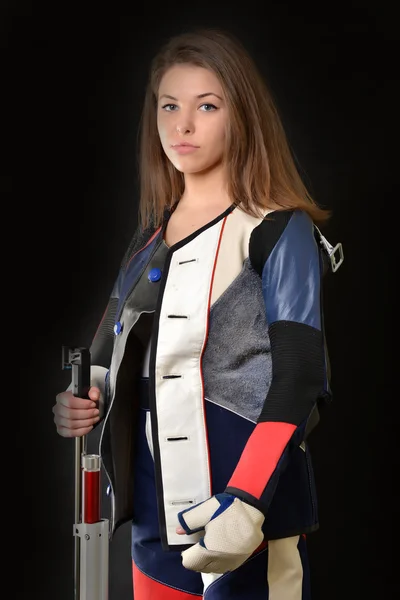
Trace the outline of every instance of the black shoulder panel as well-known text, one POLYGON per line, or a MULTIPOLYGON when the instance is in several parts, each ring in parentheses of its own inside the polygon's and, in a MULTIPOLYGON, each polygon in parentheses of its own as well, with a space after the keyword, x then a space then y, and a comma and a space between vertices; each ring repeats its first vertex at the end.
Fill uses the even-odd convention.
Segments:
POLYGON ((265 263, 290 220, 295 210, 283 210, 281 211, 275 211, 266 215, 264 219, 253 231, 250 237, 249 244, 249 259, 255 271, 261 276, 265 263))

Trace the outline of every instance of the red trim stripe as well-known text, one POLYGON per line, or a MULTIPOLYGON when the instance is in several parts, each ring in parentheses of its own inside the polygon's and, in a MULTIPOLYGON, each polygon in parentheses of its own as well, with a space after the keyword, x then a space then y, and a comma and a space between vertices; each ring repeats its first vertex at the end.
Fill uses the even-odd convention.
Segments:
POLYGON ((214 280, 216 267, 223 234, 228 214, 224 219, 222 224, 215 256, 211 278, 208 302, 207 313, 206 333, 200 358, 200 367, 201 389, 203 408, 203 413, 205 433, 207 447, 208 459, 209 485, 211 497, 213 495, 212 486, 211 461, 208 437, 208 432, 205 414, 204 380, 203 375, 202 360, 206 345, 209 329, 209 317, 211 304, 211 300, 214 280))
POLYGON ((264 422, 257 424, 246 445, 236 468, 227 486, 239 489, 244 491, 259 499, 267 485, 297 425, 281 422, 264 422))
POLYGON ((144 246, 138 250, 132 255, 127 263, 126 268, 127 268, 132 260, 137 254, 145 249, 154 239, 157 236, 161 229, 161 225, 154 233, 145 245, 146 246, 144 246))

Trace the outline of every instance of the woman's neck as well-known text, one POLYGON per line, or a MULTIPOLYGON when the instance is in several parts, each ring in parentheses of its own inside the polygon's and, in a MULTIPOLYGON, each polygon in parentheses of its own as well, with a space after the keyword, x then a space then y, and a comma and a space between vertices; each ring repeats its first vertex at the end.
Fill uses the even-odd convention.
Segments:
POLYGON ((181 209, 184 208, 192 210, 211 210, 215 208, 227 208, 232 204, 232 200, 229 196, 226 183, 226 179, 221 169, 215 170, 205 173, 184 174, 185 188, 179 203, 181 209))

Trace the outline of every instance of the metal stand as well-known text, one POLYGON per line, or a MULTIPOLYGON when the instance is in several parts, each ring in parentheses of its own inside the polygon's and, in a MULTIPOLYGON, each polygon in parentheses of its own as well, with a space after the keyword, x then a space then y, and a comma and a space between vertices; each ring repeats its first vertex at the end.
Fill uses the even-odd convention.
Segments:
MULTIPOLYGON (((75 439, 75 516, 73 528, 74 544, 74 600, 108 600, 109 573, 109 520, 100 518, 100 488, 101 456, 94 454, 87 454, 86 435, 75 439)), ((74 396, 87 399, 90 386, 90 354, 87 348, 70 348, 63 345, 62 369, 72 369, 72 389, 74 396)))

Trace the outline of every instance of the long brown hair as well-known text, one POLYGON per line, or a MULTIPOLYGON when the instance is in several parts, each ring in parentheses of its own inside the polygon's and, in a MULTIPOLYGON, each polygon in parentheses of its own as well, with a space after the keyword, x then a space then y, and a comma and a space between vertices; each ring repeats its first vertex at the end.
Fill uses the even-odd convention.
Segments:
POLYGON ((202 67, 214 72, 223 87, 229 113, 229 122, 226 140, 226 155, 228 171, 229 193, 232 201, 248 214, 261 218, 265 208, 284 209, 298 208, 307 212, 315 223, 324 224, 331 215, 331 211, 322 208, 313 200, 302 179, 294 161, 282 123, 272 96, 254 61, 238 39, 230 33, 213 29, 201 29, 174 36, 167 41, 152 61, 139 130, 139 174, 140 188, 139 219, 143 227, 161 225, 166 207, 172 207, 180 198, 184 190, 184 176, 173 165, 166 156, 161 145, 157 128, 157 101, 160 82, 166 71, 175 64, 189 64, 202 67))

